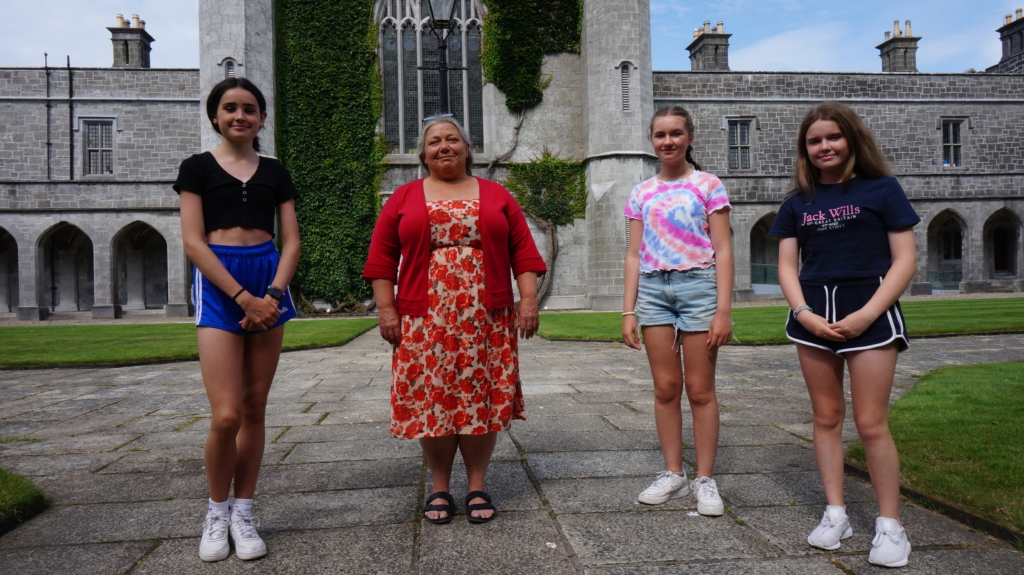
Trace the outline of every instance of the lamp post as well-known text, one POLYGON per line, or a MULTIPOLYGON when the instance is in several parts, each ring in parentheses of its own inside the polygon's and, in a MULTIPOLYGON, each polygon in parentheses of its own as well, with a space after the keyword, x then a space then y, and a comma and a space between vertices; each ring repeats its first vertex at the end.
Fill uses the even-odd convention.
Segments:
POLYGON ((439 74, 439 108, 438 115, 450 115, 448 82, 450 70, 463 70, 465 67, 449 67, 447 59, 448 39, 448 32, 453 24, 456 8, 460 0, 428 0, 428 5, 430 13, 430 30, 438 41, 439 60, 436 66, 420 66, 419 69, 437 70, 439 74))

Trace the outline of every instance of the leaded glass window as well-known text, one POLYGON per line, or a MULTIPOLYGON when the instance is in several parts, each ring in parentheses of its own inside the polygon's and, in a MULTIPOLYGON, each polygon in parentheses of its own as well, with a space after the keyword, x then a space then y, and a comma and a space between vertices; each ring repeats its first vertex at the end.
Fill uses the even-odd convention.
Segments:
POLYGON ((728 125, 729 169, 751 169, 750 152, 750 132, 751 122, 748 120, 729 120, 728 125))
POLYGON ((103 122, 89 122, 85 124, 86 134, 86 174, 90 175, 113 174, 113 123, 109 121, 103 122))
POLYGON ((962 120, 942 120, 943 165, 946 167, 958 167, 962 165, 962 150, 961 129, 963 122, 962 120))

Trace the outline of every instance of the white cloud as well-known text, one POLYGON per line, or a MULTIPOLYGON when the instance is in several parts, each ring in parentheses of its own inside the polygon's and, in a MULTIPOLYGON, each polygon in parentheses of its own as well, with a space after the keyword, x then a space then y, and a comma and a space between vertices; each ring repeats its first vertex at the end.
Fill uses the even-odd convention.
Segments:
POLYGON ((848 27, 842 22, 823 22, 813 26, 787 31, 764 39, 742 48, 730 50, 730 67, 734 70, 765 71, 844 71, 863 70, 866 64, 860 54, 850 52, 847 47, 858 45, 856 39, 851 39, 848 27))

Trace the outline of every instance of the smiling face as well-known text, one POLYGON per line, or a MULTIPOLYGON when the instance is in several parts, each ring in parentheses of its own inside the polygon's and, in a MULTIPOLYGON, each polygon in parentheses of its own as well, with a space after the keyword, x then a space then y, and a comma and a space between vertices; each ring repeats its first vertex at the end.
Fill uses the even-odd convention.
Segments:
POLYGON ((466 173, 466 163, 468 155, 468 147, 455 126, 447 122, 441 122, 430 127, 424 135, 424 160, 432 176, 442 179, 451 179, 466 173))
POLYGON ((226 91, 221 98, 214 121, 221 135, 225 138, 238 143, 253 140, 263 126, 267 115, 265 111, 261 112, 256 97, 246 89, 236 87, 226 91))
POLYGON ((821 171, 821 183, 840 183, 850 157, 850 150, 848 141, 836 122, 831 120, 818 120, 811 124, 807 131, 804 142, 809 161, 821 171))
POLYGON ((686 151, 693 141, 693 135, 688 132, 684 118, 674 115, 666 115, 655 118, 651 132, 651 141, 656 154, 663 164, 676 164, 680 162, 685 162, 686 151))

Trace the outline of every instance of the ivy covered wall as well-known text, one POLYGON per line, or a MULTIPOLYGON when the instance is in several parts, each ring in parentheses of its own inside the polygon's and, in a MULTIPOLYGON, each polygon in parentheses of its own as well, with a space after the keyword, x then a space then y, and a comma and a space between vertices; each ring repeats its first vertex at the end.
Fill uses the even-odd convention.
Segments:
POLYGON ((379 205, 378 191, 385 166, 382 161, 386 149, 377 132, 382 100, 376 53, 377 40, 373 16, 373 0, 276 0, 277 66, 277 148, 279 157, 290 172, 300 193, 296 206, 303 250, 293 284, 309 299, 322 298, 331 302, 370 295, 361 275, 379 205))

